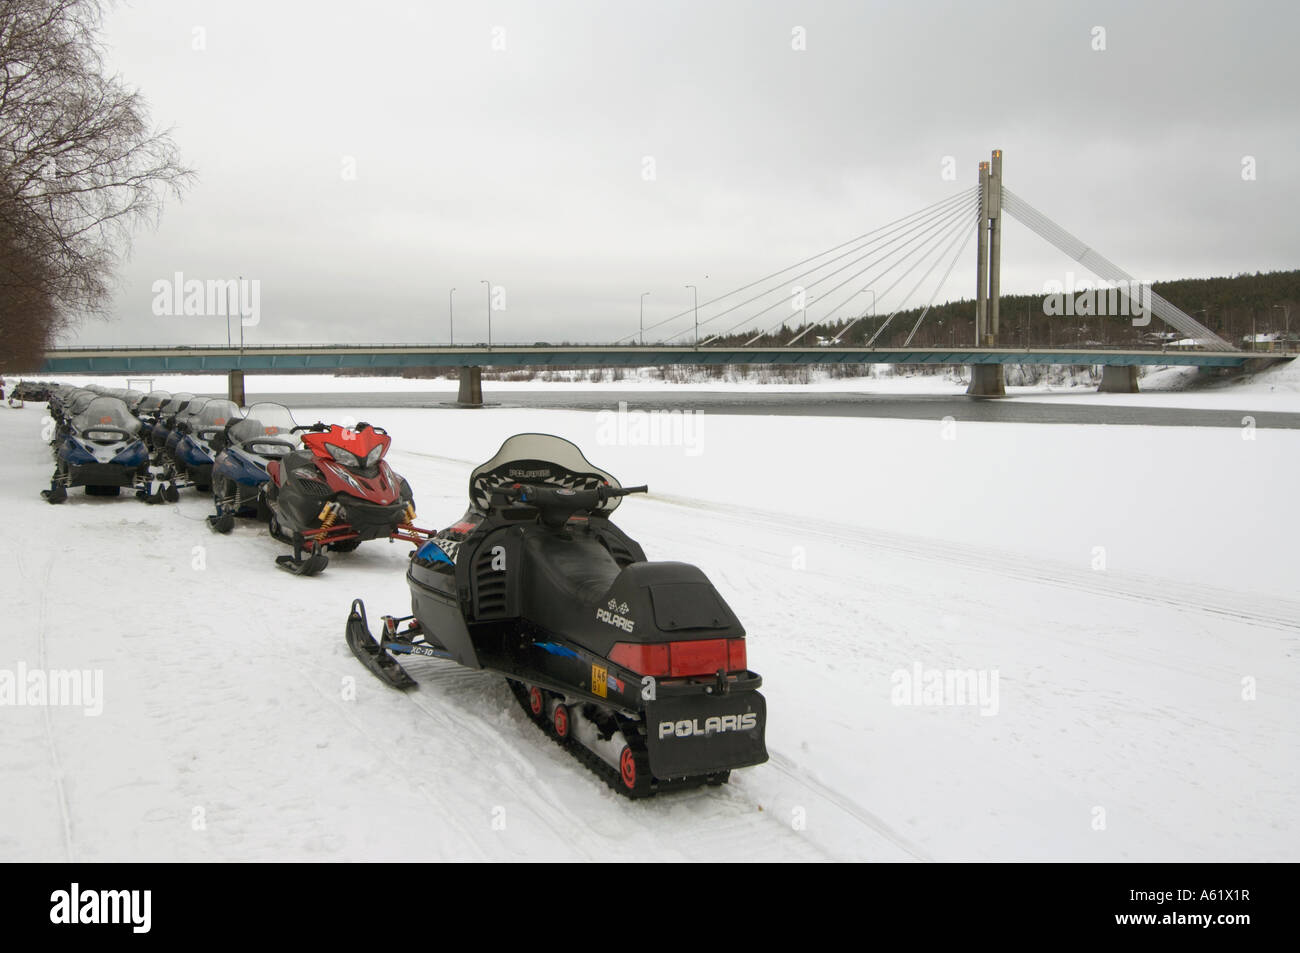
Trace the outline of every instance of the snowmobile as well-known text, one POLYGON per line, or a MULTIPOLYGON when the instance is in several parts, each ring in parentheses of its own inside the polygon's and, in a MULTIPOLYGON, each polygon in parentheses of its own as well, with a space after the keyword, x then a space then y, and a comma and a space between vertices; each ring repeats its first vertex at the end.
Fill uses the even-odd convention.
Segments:
POLYGON ((132 411, 146 428, 146 432, 151 432, 157 418, 160 414, 162 409, 171 399, 173 395, 169 391, 155 390, 148 393, 140 403, 132 411))
POLYGON ((64 395, 57 405, 51 404, 52 415, 55 425, 50 441, 50 445, 56 457, 67 439, 74 431, 73 422, 98 395, 86 389, 78 388, 64 395))
POLYGON ((146 392, 130 389, 124 389, 121 395, 122 399, 127 405, 129 411, 135 416, 138 408, 148 395, 146 392))
POLYGON ((268 464, 300 448, 300 442, 294 431, 298 426, 288 408, 278 403, 262 402, 249 407, 244 417, 228 421, 223 431, 214 436, 211 445, 217 452, 212 471, 212 490, 216 512, 207 518, 210 529, 219 533, 230 533, 238 516, 256 516, 264 520, 268 517, 258 506, 261 487, 269 480, 268 464))
POLYGON ((203 493, 210 492, 214 461, 216 454, 211 442, 216 435, 222 432, 229 421, 242 417, 238 405, 226 399, 210 399, 191 403, 184 414, 178 415, 167 442, 167 450, 177 478, 186 486, 193 486, 203 493))
POLYGON ((187 392, 175 393, 165 404, 159 408, 154 416, 154 422, 149 434, 149 442, 155 450, 164 451, 173 426, 178 415, 185 411, 192 402, 205 400, 187 392))
POLYGON ((759 676, 747 668, 745 629, 704 574, 688 563, 647 561, 642 548, 609 520, 623 496, 648 491, 644 486, 623 488, 613 476, 589 463, 576 445, 556 436, 523 433, 507 439, 494 457, 471 472, 470 507, 461 521, 437 533, 413 554, 407 572, 413 614, 400 618, 385 615, 379 640, 371 634, 363 601, 355 599, 346 624, 346 643, 366 668, 395 689, 410 689, 417 684, 396 657, 438 658, 502 674, 528 718, 620 793, 636 799, 674 788, 726 783, 732 769, 765 763, 766 707, 759 676))
POLYGON ((69 487, 84 486, 89 495, 118 496, 122 487, 141 487, 147 479, 149 452, 141 437, 141 425, 130 413, 123 401, 112 397, 94 397, 71 419, 70 428, 57 448, 56 467, 49 490, 43 490, 41 496, 53 505, 67 500, 69 487))
POLYGON ((410 485, 383 460, 391 441, 386 431, 362 421, 353 429, 321 423, 297 427, 293 431, 306 431, 303 440, 304 448, 267 463, 268 478, 260 492, 271 535, 294 546, 294 554, 277 557, 278 567, 299 575, 316 575, 328 565, 327 551, 350 552, 367 540, 386 538, 423 542, 426 535, 411 525, 416 517, 410 485))

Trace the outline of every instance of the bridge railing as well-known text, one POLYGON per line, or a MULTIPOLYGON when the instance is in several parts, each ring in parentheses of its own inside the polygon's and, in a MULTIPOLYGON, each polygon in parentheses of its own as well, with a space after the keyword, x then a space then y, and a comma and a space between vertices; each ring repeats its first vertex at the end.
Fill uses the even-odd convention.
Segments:
MULTIPOLYGON (((667 344, 557 344, 543 343, 521 344, 492 344, 491 350, 533 350, 542 351, 603 350, 660 352, 723 351, 861 351, 874 353, 912 351, 920 353, 975 352, 1077 353, 1087 351, 1104 351, 1128 353, 1179 353, 1209 351, 1203 347, 1179 347, 1166 344, 1146 346, 1117 343, 1082 342, 1066 346, 982 347, 957 344, 950 346, 873 346, 842 344, 833 346, 811 345, 712 345, 706 346, 667 344)), ((399 343, 282 343, 238 346, 205 344, 191 345, 94 345, 58 346, 47 349, 48 354, 91 352, 117 353, 128 352, 162 353, 183 351, 189 352, 236 353, 251 351, 390 351, 423 350, 456 351, 489 349, 485 342, 455 345, 414 342, 399 343)), ((1300 355, 1300 347, 1248 346, 1241 353, 1256 353, 1292 357, 1300 355)))

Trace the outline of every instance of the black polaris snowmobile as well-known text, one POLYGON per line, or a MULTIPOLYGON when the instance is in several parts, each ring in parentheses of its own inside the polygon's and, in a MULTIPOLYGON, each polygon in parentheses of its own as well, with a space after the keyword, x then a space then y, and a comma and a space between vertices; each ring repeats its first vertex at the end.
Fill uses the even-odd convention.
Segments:
POLYGON ((413 554, 407 572, 413 615, 400 618, 385 616, 379 641, 370 634, 363 601, 355 599, 346 624, 346 640, 354 654, 372 673, 399 690, 416 685, 394 656, 434 657, 503 674, 529 718, 619 792, 635 799, 670 788, 726 783, 731 769, 764 763, 766 709, 759 675, 748 670, 743 626, 701 570, 685 563, 647 561, 641 547, 608 519, 624 495, 646 492, 646 487, 622 488, 614 477, 590 464, 575 445, 554 435, 522 434, 507 439, 495 456, 470 474, 470 508, 460 522, 435 534, 413 554))

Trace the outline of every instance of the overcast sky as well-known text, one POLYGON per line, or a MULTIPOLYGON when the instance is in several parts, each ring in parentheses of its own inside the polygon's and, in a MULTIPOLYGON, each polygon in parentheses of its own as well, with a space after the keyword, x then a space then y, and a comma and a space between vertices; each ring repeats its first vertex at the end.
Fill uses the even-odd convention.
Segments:
MULTIPOLYGON (((249 341, 447 341, 449 289, 454 286, 457 341, 486 339, 486 279, 505 290, 504 310, 493 313, 494 341, 609 340, 636 330, 642 291, 648 323, 689 307, 694 283, 703 301, 976 184, 977 162, 1003 148, 1006 186, 1142 280, 1300 267, 1299 4, 1168 2, 639 2, 401 3, 132 0, 111 11, 105 27, 115 70, 146 96, 157 124, 170 127, 197 180, 183 202, 168 205, 158 229, 140 231, 122 275, 113 321, 84 324, 79 343, 225 343, 223 318, 154 316, 151 287, 158 279, 247 277, 260 280, 260 321, 249 341), (946 156, 956 159, 957 181, 942 178, 946 156), (1242 179, 1246 156, 1254 157, 1256 179, 1242 179)), ((1018 224, 1004 238, 1003 291, 1034 293, 1075 265, 1018 224)), ((939 297, 970 297, 974 286, 973 243, 939 297)))

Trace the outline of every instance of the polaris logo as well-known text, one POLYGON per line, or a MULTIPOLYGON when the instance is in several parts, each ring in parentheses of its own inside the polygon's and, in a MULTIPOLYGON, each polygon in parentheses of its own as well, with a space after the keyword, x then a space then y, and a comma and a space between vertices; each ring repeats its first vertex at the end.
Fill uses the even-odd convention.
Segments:
POLYGON ((757 713, 750 712, 737 715, 711 716, 705 719, 702 726, 698 718, 693 720, 661 721, 658 728, 658 739, 674 736, 679 738, 702 736, 730 731, 748 731, 757 728, 757 713))
POLYGON ((629 619, 622 615, 614 613, 604 608, 596 608, 596 615, 597 620, 609 625, 617 627, 628 633, 632 633, 634 629, 635 624, 634 620, 629 619))

